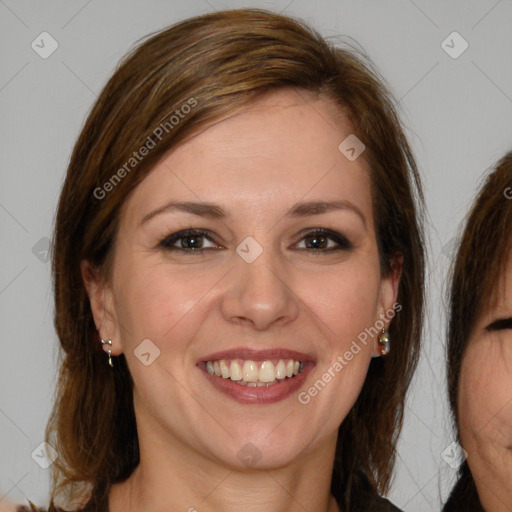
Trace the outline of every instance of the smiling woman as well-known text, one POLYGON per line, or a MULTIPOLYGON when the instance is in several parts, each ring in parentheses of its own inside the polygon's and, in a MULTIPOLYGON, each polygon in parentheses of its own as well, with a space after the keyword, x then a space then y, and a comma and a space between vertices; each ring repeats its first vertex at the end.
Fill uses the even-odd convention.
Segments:
POLYGON ((389 489, 406 392, 418 358, 423 314, 424 259, 421 222, 422 194, 415 163, 388 93, 368 64, 352 50, 333 47, 302 22, 266 11, 249 9, 218 12, 186 20, 145 40, 123 60, 94 105, 73 152, 59 202, 53 244, 53 272, 56 309, 55 324, 63 352, 55 406, 46 431, 46 441, 57 450, 50 507, 88 511, 195 510, 202 512, 244 510, 332 512, 398 510, 382 496, 389 489), (94 192, 151 139, 151 150, 100 199, 94 192), (168 132, 156 131, 165 117, 193 97, 196 103, 168 132), (312 388, 307 404, 299 397, 312 388))

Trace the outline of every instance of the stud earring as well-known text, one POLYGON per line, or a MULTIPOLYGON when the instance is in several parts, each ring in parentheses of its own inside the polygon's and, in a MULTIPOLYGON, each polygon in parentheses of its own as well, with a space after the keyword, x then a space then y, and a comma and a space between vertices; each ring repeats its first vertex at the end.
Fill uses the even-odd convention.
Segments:
MULTIPOLYGON (((112 360, 111 358, 111 354, 112 352, 110 348, 108 350, 108 363, 112 368, 113 366, 112 360)), ((110 340, 105 340, 101 339, 102 346, 106 344, 110 346, 112 345, 112 341, 110 340)))
POLYGON ((388 331, 384 328, 383 328, 378 338, 378 341, 380 353, 381 356, 384 356, 388 354, 390 350, 390 344, 389 335, 388 331))

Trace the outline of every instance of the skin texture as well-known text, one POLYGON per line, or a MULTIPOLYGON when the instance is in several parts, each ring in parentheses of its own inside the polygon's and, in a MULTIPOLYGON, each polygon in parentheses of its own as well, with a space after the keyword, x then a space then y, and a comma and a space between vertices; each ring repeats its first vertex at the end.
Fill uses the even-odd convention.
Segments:
MULTIPOLYGON (((349 125, 334 121, 332 104, 295 91, 281 91, 256 101, 247 111, 213 125, 172 152, 156 166, 123 205, 111 284, 89 278, 85 261, 82 268, 96 324, 103 339, 111 339, 113 356, 124 352, 135 383, 134 400, 142 462, 128 480, 113 487, 108 501, 112 512, 146 510, 236 511, 242 504, 245 512, 338 511, 329 489, 338 428, 353 405, 363 385, 372 355, 378 355, 376 339, 371 340, 306 406, 297 401, 298 392, 276 404, 241 404, 215 390, 195 364, 211 352, 243 346, 256 349, 285 348, 313 354, 317 364, 299 391, 307 389, 348 349, 359 333, 376 322, 396 301, 400 267, 388 279, 381 278, 370 191, 369 173, 363 155, 351 163, 337 148, 351 132, 349 125), (158 215, 140 226, 142 217, 171 200, 212 202, 231 212, 227 219, 213 219, 176 211, 158 215), (158 242, 173 233, 190 227, 207 229, 213 241, 203 238, 204 253, 193 255, 162 249, 158 242), (346 200, 361 212, 361 217, 350 208, 302 218, 285 218, 285 214, 297 201, 346 200), (328 252, 314 247, 301 231, 307 228, 329 228, 347 237, 355 248, 328 252), (145 367, 134 355, 135 348, 147 337, 162 351, 153 364, 145 367), (249 264, 237 254, 236 247, 249 235, 264 249, 256 260, 249 264), (236 455, 248 443, 254 443, 262 457, 254 467, 248 469, 236 455)), ((190 241, 179 239, 175 246, 190 247, 190 241)), ((327 238, 328 248, 338 245, 327 238)))
POLYGON ((0 501, 0 512, 16 512, 16 507, 18 506, 14 503, 10 502, 8 502, 4 499, 5 500, 0 501))
POLYGON ((476 485, 481 503, 487 512, 509 512, 512 508, 512 328, 489 331, 485 328, 497 319, 512 317, 512 258, 509 258, 505 274, 500 278, 497 299, 476 323, 462 362, 458 404, 460 423, 460 434, 463 447, 468 453, 468 464, 476 485))

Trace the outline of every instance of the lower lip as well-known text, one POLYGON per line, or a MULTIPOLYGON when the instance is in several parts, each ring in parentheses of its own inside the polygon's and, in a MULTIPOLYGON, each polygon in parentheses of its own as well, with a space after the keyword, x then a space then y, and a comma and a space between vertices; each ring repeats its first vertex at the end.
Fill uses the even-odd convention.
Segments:
POLYGON ((305 362, 303 371, 292 378, 288 378, 281 382, 270 386, 251 387, 238 384, 230 379, 227 379, 209 374, 200 364, 198 367, 203 373, 210 383, 218 390, 240 403, 247 404, 272 404, 283 400, 287 398, 299 389, 304 382, 315 364, 305 362))

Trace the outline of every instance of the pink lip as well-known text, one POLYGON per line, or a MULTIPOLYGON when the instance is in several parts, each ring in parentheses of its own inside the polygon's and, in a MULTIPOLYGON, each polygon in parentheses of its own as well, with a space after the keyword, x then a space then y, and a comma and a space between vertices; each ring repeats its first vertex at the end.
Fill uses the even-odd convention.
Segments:
POLYGON ((240 359, 258 361, 281 359, 292 359, 306 363, 307 362, 314 362, 315 358, 311 355, 291 350, 278 348, 261 350, 245 348, 237 348, 233 349, 221 351, 210 354, 199 360, 198 363, 202 363, 208 361, 214 361, 224 359, 240 359))
MULTIPOLYGON (((241 385, 229 379, 225 379, 208 373, 204 365, 199 363, 197 366, 202 372, 208 380, 218 391, 222 392, 237 402, 244 404, 270 404, 278 402, 290 396, 302 386, 311 370, 314 368, 315 364, 311 362, 306 362, 302 372, 292 378, 286 379, 280 383, 265 387, 250 387, 241 385)), ((288 358, 296 359, 296 355, 288 358)), ((291 353, 286 350, 286 354, 291 353)))
POLYGON ((315 356, 292 350, 280 348, 261 350, 241 347, 233 349, 220 351, 208 355, 198 360, 197 366, 214 387, 239 403, 248 404, 269 404, 284 400, 300 388, 315 365, 315 356), (267 387, 250 387, 241 385, 228 379, 209 374, 205 365, 206 361, 217 361, 222 359, 239 359, 259 361, 282 359, 293 359, 304 363, 303 371, 292 378, 288 378, 281 382, 267 387))

